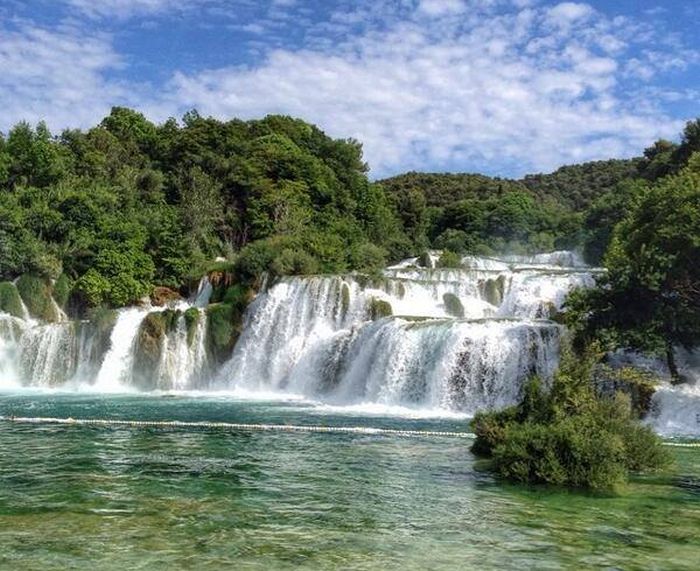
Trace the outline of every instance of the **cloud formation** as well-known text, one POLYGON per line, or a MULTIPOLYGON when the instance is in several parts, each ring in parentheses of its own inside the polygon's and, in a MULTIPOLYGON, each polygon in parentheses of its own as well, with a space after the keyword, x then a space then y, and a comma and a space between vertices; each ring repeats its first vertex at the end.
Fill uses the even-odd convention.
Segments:
MULTIPOLYGON (((0 100, 7 120, 48 118, 51 127, 84 126, 100 119, 112 104, 133 105, 158 121, 192 108, 222 118, 255 118, 270 113, 291 114, 316 123, 335 137, 353 137, 362 141, 374 176, 383 176, 407 170, 465 170, 510 175, 553 169, 564 163, 637 154, 658 136, 674 137, 683 124, 664 109, 669 102, 695 96, 695 89, 665 89, 656 82, 663 73, 682 72, 698 62, 697 53, 673 39, 660 39, 652 28, 626 17, 608 17, 581 2, 543 3, 536 0, 379 0, 356 2, 338 0, 332 9, 313 19, 307 4, 290 0, 269 0, 266 18, 244 21, 227 20, 230 27, 251 32, 250 49, 258 55, 247 65, 176 70, 163 85, 139 86, 129 79, 129 67, 135 64, 116 53, 111 36, 85 32, 78 24, 42 29, 25 22, 0 36, 0 100), (280 22, 296 31, 302 45, 280 47, 280 35, 266 44, 266 30, 280 28, 280 22)), ((128 18, 140 13, 168 12, 175 0, 119 0, 112 2, 65 0, 88 16, 128 18)), ((209 0, 207 6, 226 18, 231 14, 225 1, 209 0)))
POLYGON ((0 106, 3 110, 5 128, 18 121, 25 120, 34 123, 45 119, 52 127, 86 126, 109 111, 111 105, 130 101, 132 91, 124 85, 105 79, 105 73, 122 67, 124 63, 118 54, 112 49, 110 38, 96 34, 86 34, 83 30, 65 26, 52 30, 24 23, 16 29, 4 29, 0 35, 0 106))
MULTIPOLYGON (((457 0, 422 0, 413 11, 398 19, 385 2, 381 33, 371 28, 377 18, 351 18, 352 12, 336 15, 335 22, 364 22, 366 27, 341 45, 310 50, 274 50, 261 65, 249 69, 233 68, 215 69, 193 74, 177 73, 170 86, 172 102, 185 102, 215 116, 255 117, 269 112, 299 115, 317 123, 336 136, 352 136, 363 142, 369 163, 378 174, 436 168, 505 171, 517 174, 550 169, 569 162, 635 154, 658 136, 674 137, 681 125, 656 108, 639 108, 634 94, 620 88, 621 72, 635 73, 628 53, 638 31, 635 24, 624 19, 609 20, 586 4, 567 2, 552 6, 503 9, 503 2, 480 3, 457 0)), ((650 54, 644 57, 645 70, 637 79, 649 79, 670 62, 671 55, 659 51, 660 61, 650 54)))

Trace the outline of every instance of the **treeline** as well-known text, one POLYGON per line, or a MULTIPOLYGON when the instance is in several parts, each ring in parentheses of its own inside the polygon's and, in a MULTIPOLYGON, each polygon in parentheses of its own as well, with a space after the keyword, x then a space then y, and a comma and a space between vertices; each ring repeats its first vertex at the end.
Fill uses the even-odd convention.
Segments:
POLYGON ((68 130, 54 138, 44 125, 17 124, 0 143, 0 279, 11 280, 25 274, 61 283, 68 305, 76 312, 99 305, 120 306, 133 303, 160 285, 179 290, 204 273, 215 258, 235 259, 240 279, 250 279, 267 270, 283 273, 343 272, 354 269, 371 270, 382 266, 388 257, 404 256, 412 249, 381 187, 369 183, 359 142, 351 140, 333 140, 312 125, 288 117, 270 116, 258 121, 220 121, 189 112, 180 123, 172 119, 158 126, 131 109, 116 108, 97 126, 86 131, 68 130))
POLYGON ((86 131, 68 130, 54 137, 42 123, 35 127, 20 122, 0 142, 0 281, 27 275, 59 287, 60 297, 73 313, 101 305, 116 307, 136 302, 159 285, 183 292, 219 258, 239 282, 252 282, 265 271, 280 274, 335 273, 353 271, 374 272, 389 262, 433 248, 445 249, 458 262, 460 253, 522 253, 563 248, 582 248, 590 262, 600 263, 613 236, 613 229, 659 180, 679 175, 700 145, 700 122, 689 123, 679 144, 659 140, 637 160, 612 160, 565 167, 547 175, 531 175, 519 181, 464 174, 446 175, 410 173, 375 183, 369 181, 359 141, 332 139, 312 125, 290 117, 274 116, 252 121, 220 121, 190 112, 179 122, 173 118, 158 126, 131 109, 116 108, 96 126, 86 131))
POLYGON ((446 248, 461 253, 525 253, 564 248, 581 248, 588 263, 601 264, 615 225, 622 219, 630 204, 658 180, 681 171, 687 164, 693 152, 700 150, 700 121, 694 121, 687 124, 679 144, 660 140, 645 150, 643 156, 635 159, 598 161, 563 167, 550 174, 527 175, 521 180, 493 178, 477 174, 437 174, 412 172, 381 181, 400 217, 406 233, 416 247, 446 248))

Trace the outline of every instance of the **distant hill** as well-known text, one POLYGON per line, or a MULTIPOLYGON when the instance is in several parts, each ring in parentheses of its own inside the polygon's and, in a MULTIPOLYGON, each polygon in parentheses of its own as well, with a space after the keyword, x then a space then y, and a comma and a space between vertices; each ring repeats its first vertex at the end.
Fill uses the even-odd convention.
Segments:
POLYGON ((527 175, 521 180, 506 179, 476 174, 423 173, 411 172, 378 181, 388 193, 399 193, 414 189, 418 189, 424 194, 427 206, 444 207, 454 202, 467 199, 485 199, 513 191, 525 191, 544 201, 552 201, 568 209, 581 212, 586 209, 596 198, 610 190, 620 181, 638 176, 640 159, 598 161, 561 167, 552 173, 527 175))

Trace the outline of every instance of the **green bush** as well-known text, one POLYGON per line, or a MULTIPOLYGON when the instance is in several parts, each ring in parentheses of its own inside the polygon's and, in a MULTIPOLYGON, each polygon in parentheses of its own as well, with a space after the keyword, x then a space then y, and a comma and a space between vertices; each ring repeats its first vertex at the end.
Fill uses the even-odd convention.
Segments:
POLYGON ((19 318, 24 318, 24 313, 20 296, 16 287, 12 282, 0 282, 0 311, 19 318))
POLYGON ((441 233, 433 242, 433 246, 438 249, 448 250, 460 254, 465 254, 468 250, 472 240, 470 238, 469 234, 462 230, 450 228, 441 233))
POLYGON ((269 269, 271 273, 278 276, 289 275, 308 275, 318 273, 319 269, 318 261, 312 256, 305 251, 286 248, 270 263, 269 269))
POLYGON ((596 394, 591 381, 593 358, 586 356, 577 361, 574 357, 565 353, 560 369, 554 378, 551 391, 544 391, 539 380, 534 379, 525 386, 521 402, 516 406, 504 410, 477 414, 471 424, 477 437, 471 449, 474 454, 491 458, 493 471, 507 479, 527 483, 561 485, 602 490, 613 490, 625 483, 630 472, 659 469, 668 463, 669 458, 659 439, 650 428, 640 424, 632 413, 628 395, 617 393, 611 397, 596 394))
POLYGON ((68 276, 64 273, 62 273, 55 282, 53 288, 53 297, 57 304, 64 310, 66 306, 72 289, 72 282, 68 276))
POLYGON ((351 266, 357 270, 372 273, 380 272, 386 264, 386 251, 382 248, 371 243, 366 242, 361 244, 351 252, 350 260, 351 266))
POLYGON ((268 271, 277 254, 276 250, 269 240, 260 240, 251 243, 242 249, 234 265, 235 269, 235 273, 239 280, 246 283, 253 283, 264 273, 268 271))
POLYGON ((606 430, 592 417, 579 415, 561 419, 549 424, 527 422, 509 425, 506 429, 504 441, 493 449, 494 467, 503 477, 521 482, 563 485, 596 489, 613 489, 625 482, 627 472, 625 448, 621 435, 606 430))
POLYGON ((448 250, 444 250, 441 255, 437 262, 437 268, 462 268, 462 259, 460 255, 455 252, 448 250))

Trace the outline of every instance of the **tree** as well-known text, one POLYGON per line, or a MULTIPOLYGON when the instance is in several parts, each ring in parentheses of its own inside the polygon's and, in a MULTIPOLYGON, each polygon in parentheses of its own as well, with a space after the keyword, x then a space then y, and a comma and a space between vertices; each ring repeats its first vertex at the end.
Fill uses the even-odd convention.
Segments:
POLYGON ((665 354, 671 375, 679 377, 674 358, 674 346, 679 345, 690 348, 700 342, 700 212, 700 153, 689 160, 689 165, 677 175, 664 178, 636 201, 628 215, 616 227, 604 261, 609 273, 599 288, 575 295, 568 304, 572 310, 569 319, 581 338, 597 337, 606 340, 610 347, 627 347, 648 353, 665 354))

